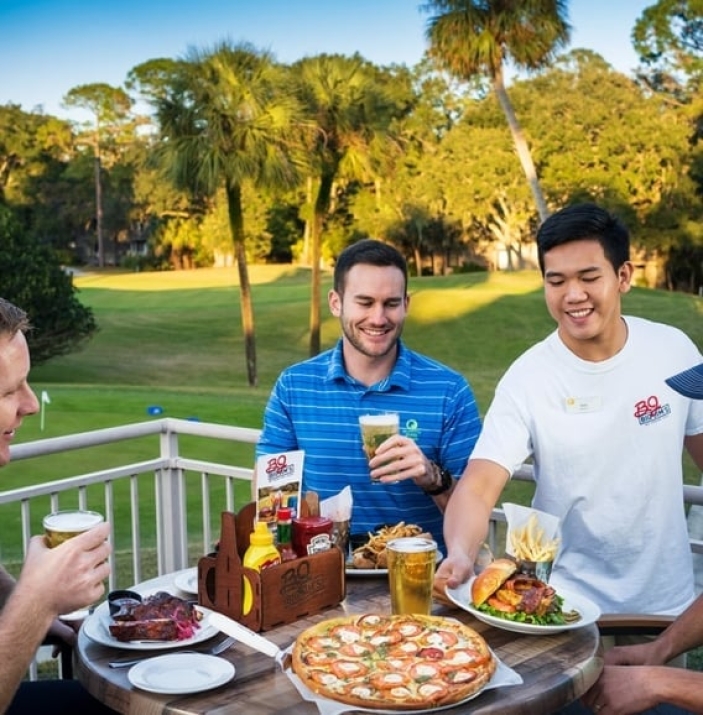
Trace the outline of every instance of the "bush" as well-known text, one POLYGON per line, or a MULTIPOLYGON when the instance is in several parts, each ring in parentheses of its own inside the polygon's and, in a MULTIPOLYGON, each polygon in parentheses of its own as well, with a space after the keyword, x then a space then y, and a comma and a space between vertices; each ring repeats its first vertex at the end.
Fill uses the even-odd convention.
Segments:
POLYGON ((23 231, 9 208, 0 205, 0 295, 25 310, 28 314, 33 327, 27 336, 33 363, 37 366, 53 357, 73 352, 98 329, 92 311, 78 301, 71 275, 64 270, 52 248, 23 231))

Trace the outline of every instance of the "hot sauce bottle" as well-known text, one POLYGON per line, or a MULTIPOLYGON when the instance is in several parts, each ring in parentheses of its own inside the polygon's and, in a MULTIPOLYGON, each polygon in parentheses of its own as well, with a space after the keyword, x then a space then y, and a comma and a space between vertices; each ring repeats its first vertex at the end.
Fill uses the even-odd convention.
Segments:
POLYGON ((292 546, 292 509, 288 507, 280 507, 277 512, 277 547, 283 562, 296 559, 297 555, 292 546))

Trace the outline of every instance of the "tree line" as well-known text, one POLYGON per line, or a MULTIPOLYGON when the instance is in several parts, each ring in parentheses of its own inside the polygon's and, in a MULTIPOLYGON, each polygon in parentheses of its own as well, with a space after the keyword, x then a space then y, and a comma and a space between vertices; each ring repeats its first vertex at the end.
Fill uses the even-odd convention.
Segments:
MULTIPOLYGON (((538 0, 528 3, 431 0, 420 7, 428 15, 426 57, 415 66, 377 66, 359 55, 321 54, 286 65, 251 44, 226 42, 190 50, 182 59, 154 58, 132 68, 121 87, 98 83, 72 88, 64 99, 65 106, 86 109, 92 120, 80 125, 11 104, 0 106, 0 213, 0 231, 49 249, 60 264, 116 264, 135 269, 175 269, 231 263, 237 265, 249 384, 257 383, 254 313, 247 270, 249 261, 299 262, 311 267, 310 354, 320 350, 320 269, 351 241, 368 234, 393 242, 405 253, 416 274, 531 266, 535 228, 552 210, 572 201, 593 199, 618 212, 631 227, 638 260, 660 266, 649 282, 659 287, 697 291, 703 282, 703 239, 700 228, 703 169, 700 150, 703 13, 697 0, 659 0, 640 15, 631 36, 641 64, 631 77, 617 72, 593 51, 564 51, 570 39, 566 0, 538 0), (508 65, 521 71, 508 85, 505 78, 508 65)), ((87 338, 96 327, 88 310, 78 341, 87 338)), ((13 298, 3 273, 3 296, 13 298)))

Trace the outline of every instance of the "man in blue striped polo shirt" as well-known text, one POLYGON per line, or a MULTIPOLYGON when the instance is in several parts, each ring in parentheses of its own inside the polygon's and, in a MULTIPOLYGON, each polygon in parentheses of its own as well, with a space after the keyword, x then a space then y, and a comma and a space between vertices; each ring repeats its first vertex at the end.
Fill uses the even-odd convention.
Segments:
POLYGON ((461 374, 406 347, 400 338, 409 305, 407 265, 402 255, 393 247, 375 239, 364 239, 349 246, 339 255, 334 272, 334 286, 328 296, 329 309, 340 321, 343 335, 334 348, 284 370, 276 382, 265 411, 263 429, 256 456, 298 449, 305 450, 303 491, 313 490, 324 500, 350 485, 353 494, 352 533, 372 531, 380 524, 413 523, 432 533, 442 551, 444 547, 442 528, 444 507, 455 485, 455 477, 462 474, 482 426, 472 389, 461 374), (359 415, 398 412, 401 432, 378 446, 376 456, 369 462, 363 450, 359 424, 359 415))

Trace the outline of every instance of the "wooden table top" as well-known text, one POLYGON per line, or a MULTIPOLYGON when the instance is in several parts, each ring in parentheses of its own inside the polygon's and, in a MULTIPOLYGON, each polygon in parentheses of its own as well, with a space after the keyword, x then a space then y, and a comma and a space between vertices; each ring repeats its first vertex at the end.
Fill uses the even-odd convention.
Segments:
MULTIPOLYGON (((271 713, 286 713, 292 715, 317 715, 317 706, 302 699, 294 686, 272 659, 238 643, 222 655, 234 664, 237 673, 231 682, 213 690, 189 695, 158 695, 132 688, 127 676, 128 668, 110 669, 106 663, 132 654, 136 657, 161 654, 167 651, 134 652, 103 645, 91 641, 81 628, 74 658, 75 675, 94 696, 115 710, 126 715, 267 715, 271 713)), ((465 704, 445 710, 449 714, 470 712, 476 715, 549 715, 578 698, 594 683, 602 667, 599 633, 595 625, 548 636, 522 635, 485 625, 463 610, 436 603, 432 614, 454 617, 479 631, 500 659, 523 677, 523 684, 487 690, 465 704)), ((347 578, 347 597, 338 607, 263 633, 282 648, 287 647, 304 628, 319 621, 343 615, 370 612, 390 613, 390 602, 386 577, 356 577, 347 578)), ((174 575, 166 575, 141 584, 140 590, 164 589, 178 595, 187 596, 173 586, 174 575)), ((221 633, 206 644, 223 638, 221 633)))

